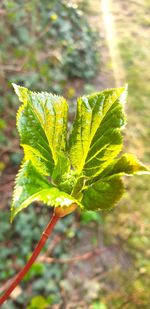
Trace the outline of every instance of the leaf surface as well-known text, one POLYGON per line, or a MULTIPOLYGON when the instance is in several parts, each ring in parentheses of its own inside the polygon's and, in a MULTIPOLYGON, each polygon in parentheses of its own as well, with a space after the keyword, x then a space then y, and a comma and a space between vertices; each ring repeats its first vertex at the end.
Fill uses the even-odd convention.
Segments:
POLYGON ((30 199, 30 204, 33 200, 32 199, 41 201, 49 206, 60 207, 68 207, 75 203, 81 206, 82 208, 82 205, 74 198, 70 195, 64 192, 59 190, 58 188, 54 187, 53 188, 45 189, 38 192, 30 199))
POLYGON ((14 85, 15 90, 21 102, 23 103, 19 110, 17 118, 17 125, 25 155, 23 163, 17 177, 12 206, 12 220, 17 213, 30 204, 35 201, 40 201, 48 205, 56 207, 68 207, 72 204, 76 204, 87 210, 110 210, 122 196, 124 188, 121 176, 128 175, 150 173, 150 170, 144 165, 133 155, 129 154, 125 154, 118 158, 118 155, 122 148, 122 136, 121 131, 125 124, 124 104, 126 100, 126 96, 127 92, 126 88, 120 88, 107 90, 88 96, 84 96, 78 99, 77 106, 77 113, 69 139, 69 143, 67 143, 67 115, 68 107, 65 98, 46 93, 34 93, 23 87, 14 85), (50 176, 47 180, 46 176, 50 176))
POLYGON ((70 135, 69 144, 69 149, 71 161, 73 166, 80 174, 83 169, 85 176, 91 177, 95 176, 101 172, 106 166, 110 164, 113 160, 120 152, 122 148, 122 139, 120 129, 124 126, 125 122, 125 117, 123 108, 126 97, 126 88, 119 88, 117 89, 112 89, 103 91, 90 96, 85 96, 81 97, 78 101, 76 118, 73 127, 72 131, 70 135))
POLYGON ((113 164, 109 165, 99 176, 94 179, 96 181, 100 179, 108 178, 116 176, 131 176, 135 174, 141 175, 144 174, 150 174, 150 169, 145 165, 139 161, 135 155, 126 153, 119 158, 115 160, 114 160, 113 164))
POLYGON ((13 199, 11 209, 11 218, 13 219, 17 213, 21 211, 24 208, 28 206, 27 200, 36 193, 40 190, 48 188, 52 187, 51 186, 51 185, 46 178, 39 173, 36 168, 32 165, 31 161, 25 161, 22 165, 19 171, 15 181, 15 186, 13 195, 13 199))
POLYGON ((131 154, 125 153, 118 159, 115 162, 112 166, 112 168, 110 172, 109 171, 109 175, 114 175, 118 174, 122 176, 125 175, 129 175, 140 174, 138 175, 144 174, 148 174, 150 173, 150 169, 145 165, 138 160, 135 155, 131 154))
POLYGON ((33 165, 44 175, 51 175, 54 167, 57 163, 58 159, 60 153, 66 151, 67 132, 67 118, 68 106, 65 99, 62 97, 50 94, 44 92, 38 93, 32 92, 25 88, 20 86, 14 85, 15 90, 20 100, 23 104, 20 108, 18 112, 17 119, 17 125, 21 140, 21 144, 24 149, 25 155, 25 160, 31 160, 33 165))
POLYGON ((108 210, 112 209, 122 196, 124 192, 124 188, 122 180, 118 177, 113 177, 112 179, 100 180, 88 187, 88 188, 83 194, 83 198, 81 202, 86 210, 91 210, 95 211, 102 210, 108 210))
POLYGON ((143 164, 137 159, 135 155, 125 153, 111 164, 98 176, 93 179, 91 185, 89 182, 87 190, 85 190, 83 196, 82 203, 86 209, 93 210, 109 210, 118 202, 122 195, 124 191, 123 183, 120 177, 125 175, 130 176, 134 174, 150 174, 150 170, 143 164))
POLYGON ((54 168, 52 176, 53 180, 56 184, 59 184, 62 180, 63 177, 65 173, 69 172, 70 168, 70 162, 67 156, 62 153, 60 153, 58 159, 57 163, 54 168))
POLYGON ((49 206, 60 207, 67 207, 74 203, 75 203, 81 206, 81 204, 73 197, 66 193, 51 185, 44 176, 40 175, 30 161, 25 161, 22 166, 16 178, 16 183, 14 191, 12 207, 11 208, 11 220, 13 220, 17 213, 28 206, 33 202, 37 201, 41 201, 49 206))

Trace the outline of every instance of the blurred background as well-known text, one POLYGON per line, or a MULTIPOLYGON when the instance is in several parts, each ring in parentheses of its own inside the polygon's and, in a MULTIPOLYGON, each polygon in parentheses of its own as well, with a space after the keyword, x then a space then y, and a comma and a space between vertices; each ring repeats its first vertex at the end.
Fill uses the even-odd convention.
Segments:
MULTIPOLYGON (((51 215, 50 210, 40 205, 31 206, 17 217, 14 223, 10 225, 10 208, 14 178, 22 158, 22 150, 19 146, 18 134, 15 126, 16 118, 16 112, 19 106, 19 102, 12 89, 11 82, 17 83, 36 91, 44 90, 63 95, 68 99, 70 107, 69 121, 70 125, 74 117, 76 97, 83 93, 87 94, 106 88, 122 86, 126 81, 129 85, 129 94, 126 109, 128 122, 125 134, 124 150, 135 154, 146 164, 150 165, 150 76, 149 72, 150 62, 150 0, 123 1, 119 0, 40 0, 1 0, 0 5, 0 178, 0 294, 7 288, 8 279, 14 276, 21 268, 30 255, 51 215)), ((57 309, 150 309, 150 209, 149 205, 150 197, 150 179, 147 175, 125 179, 127 191, 118 206, 108 214, 87 212, 81 214, 77 212, 60 221, 56 227, 52 237, 45 247, 41 255, 21 284, 14 292, 3 309, 25 308, 30 309, 44 309, 48 308, 57 309)))

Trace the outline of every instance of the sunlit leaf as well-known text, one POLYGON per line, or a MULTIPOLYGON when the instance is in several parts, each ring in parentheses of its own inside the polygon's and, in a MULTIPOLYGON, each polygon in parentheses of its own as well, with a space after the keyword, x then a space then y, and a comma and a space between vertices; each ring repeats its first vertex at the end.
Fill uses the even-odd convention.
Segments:
POLYGON ((150 169, 138 160, 135 155, 130 154, 126 153, 125 154, 120 157, 120 158, 116 160, 112 166, 111 170, 108 175, 114 175, 118 174, 122 176, 124 175, 128 175, 139 174, 139 175, 144 174, 148 174, 150 173, 150 169))
POLYGON ((48 189, 44 189, 34 194, 35 195, 28 199, 30 203, 34 200, 38 201, 38 200, 43 202, 44 203, 49 206, 58 207, 68 207, 72 205, 73 204, 77 204, 81 206, 82 208, 82 205, 74 198, 70 195, 64 192, 59 190, 59 189, 55 187, 52 187, 48 189))
POLYGON ((17 177, 16 175, 15 186, 13 196, 13 200, 11 208, 11 218, 13 219, 15 215, 19 212, 24 208, 28 206, 29 203, 27 201, 28 199, 40 190, 47 188, 50 188, 51 186, 47 179, 38 172, 36 168, 32 165, 31 161, 25 161, 22 165, 19 171, 17 177))
POLYGON ((21 167, 18 174, 16 178, 16 182, 13 197, 13 201, 11 209, 11 220, 13 220, 17 213, 28 206, 33 202, 37 201, 41 201, 49 206, 59 207, 67 207, 74 203, 81 204, 75 198, 65 192, 62 191, 50 184, 47 179, 43 176, 39 174, 39 173, 30 161, 25 161, 21 167))
POLYGON ((70 136, 69 145, 70 156, 73 167, 79 171, 79 172, 83 171, 85 175, 91 177, 96 175, 100 173, 106 166, 110 164, 113 160, 120 152, 122 148, 122 139, 120 129, 124 126, 125 122, 125 117, 123 108, 124 103, 126 99, 126 88, 119 88, 117 89, 106 90, 96 94, 88 96, 84 96, 78 99, 77 112, 76 118, 73 127, 72 131, 70 136))
POLYGON ((72 205, 79 205, 82 209, 89 210, 110 210, 119 200, 124 192, 124 188, 121 176, 128 175, 150 173, 149 169, 139 161, 132 154, 124 154, 118 158, 119 153, 122 149, 122 134, 121 129, 124 128, 125 122, 124 104, 126 100, 127 87, 107 90, 88 96, 84 96, 78 99, 77 108, 77 113, 69 139, 69 144, 67 141, 67 115, 68 107, 64 98, 46 93, 34 93, 23 87, 14 85, 17 94, 21 102, 23 103, 19 110, 17 118, 17 125, 25 155, 22 166, 17 176, 12 206, 12 219, 20 211, 35 201, 41 201, 49 206, 69 208, 72 205))
POLYGON ((23 104, 20 108, 18 112, 17 119, 17 125, 21 140, 21 144, 24 149, 26 159, 31 161, 42 174, 47 175, 51 175, 55 164, 57 164, 59 153, 66 151, 67 125, 67 115, 68 107, 65 99, 62 97, 46 93, 46 92, 37 93, 30 91, 26 88, 14 85, 15 90, 20 100, 23 104))
POLYGON ((132 154, 125 153, 119 158, 113 161, 113 163, 108 166, 99 176, 94 178, 94 181, 96 181, 100 179, 108 178, 116 176, 131 176, 135 174, 141 175, 144 174, 150 174, 150 169, 138 160, 136 156, 132 154))
POLYGON ((112 179, 100 180, 95 183, 87 188, 83 194, 83 198, 81 202, 87 211, 88 210, 98 211, 101 210, 108 210, 112 209, 122 196, 124 192, 124 188, 122 180, 118 177, 113 177, 112 179))

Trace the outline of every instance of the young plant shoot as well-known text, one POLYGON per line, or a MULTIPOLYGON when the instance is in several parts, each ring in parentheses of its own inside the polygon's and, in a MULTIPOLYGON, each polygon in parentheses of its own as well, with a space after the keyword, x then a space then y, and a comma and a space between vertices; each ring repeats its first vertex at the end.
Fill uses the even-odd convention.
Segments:
POLYGON ((43 247, 53 228, 58 220, 72 212, 78 207, 82 210, 101 211, 108 211, 113 208, 123 195, 124 187, 122 176, 130 176, 134 174, 141 174, 150 173, 150 170, 137 159, 134 155, 127 153, 123 154, 121 153, 123 145, 122 130, 125 126, 125 118, 124 105, 126 101, 127 93, 126 87, 106 90, 78 98, 76 115, 70 135, 68 132, 67 125, 68 109, 68 105, 66 101, 63 97, 44 92, 38 93, 33 92, 23 87, 13 84, 15 91, 22 103, 17 114, 17 126, 20 137, 21 145, 24 151, 24 157, 18 174, 16 179, 11 210, 11 222, 18 213, 35 201, 40 201, 49 207, 54 207, 54 213, 38 244, 28 262, 12 282, 4 294, 0 299, 0 305, 5 301, 30 268, 43 247))

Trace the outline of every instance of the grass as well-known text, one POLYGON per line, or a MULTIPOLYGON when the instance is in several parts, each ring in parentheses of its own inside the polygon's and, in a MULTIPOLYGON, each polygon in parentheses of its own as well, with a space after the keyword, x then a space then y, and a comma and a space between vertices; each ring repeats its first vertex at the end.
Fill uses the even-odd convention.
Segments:
MULTIPOLYGON (((134 136, 137 141, 137 146, 135 151, 140 151, 141 157, 148 161, 149 161, 150 157, 150 153, 149 132, 150 134, 149 121, 150 114, 149 105, 150 92, 149 81, 150 47, 149 33, 150 29, 150 23, 148 26, 148 17, 149 1, 138 0, 132 1, 125 7, 127 7, 125 11, 124 2, 118 0, 116 6, 116 10, 114 13, 116 16, 116 23, 118 31, 119 48, 121 57, 123 62, 126 78, 129 84, 128 118, 128 124, 129 132, 134 132, 134 136)), ((132 138, 129 142, 129 147, 132 147, 132 138)))
MULTIPOLYGON (((106 303, 113 308, 121 308, 132 309, 142 308, 148 309, 150 306, 149 294, 148 290, 150 271, 150 264, 149 260, 150 254, 149 248, 150 230, 150 222, 149 224, 150 212, 149 204, 150 198, 150 180, 148 176, 139 176, 125 181, 128 191, 119 206, 111 213, 107 217, 105 224, 105 241, 111 242, 112 241, 120 245, 120 249, 123 255, 127 252, 126 261, 131 257, 131 265, 127 268, 119 262, 118 267, 113 273, 111 277, 111 284, 113 287, 118 279, 117 289, 113 288, 111 293, 106 293, 106 303)), ((123 66, 126 80, 129 85, 129 92, 127 108, 127 117, 128 121, 125 140, 126 139, 125 150, 134 153, 144 162, 150 165, 150 144, 149 140, 150 132, 150 128, 149 124, 150 114, 149 102, 150 98, 149 76, 150 54, 150 42, 149 37, 150 29, 149 14, 150 4, 148 0, 137 0, 126 2, 119 0, 112 0, 112 13, 114 18, 117 31, 118 48, 123 66)))

